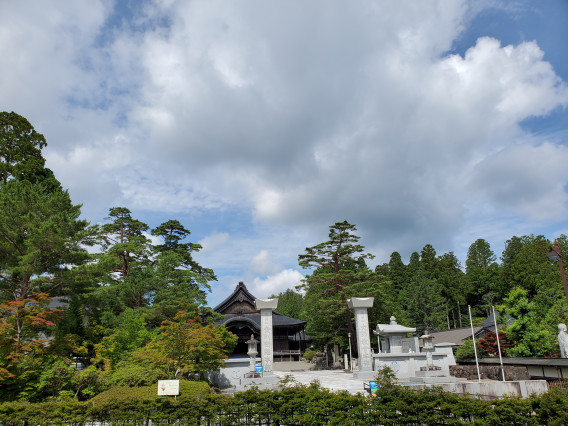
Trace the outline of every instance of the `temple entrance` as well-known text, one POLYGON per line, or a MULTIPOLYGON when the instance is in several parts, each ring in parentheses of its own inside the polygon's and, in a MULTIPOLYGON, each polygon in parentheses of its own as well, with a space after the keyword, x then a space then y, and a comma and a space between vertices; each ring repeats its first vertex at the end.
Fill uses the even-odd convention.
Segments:
MULTIPOLYGON (((246 343, 251 337, 252 333, 258 341, 259 339, 259 330, 258 330, 250 324, 244 322, 237 321, 226 324, 228 331, 229 331, 238 336, 238 341, 230 357, 240 357, 247 356, 248 346, 246 343)), ((258 347, 258 351, 260 354, 260 344, 258 347)))
MULTIPOLYGON (((223 315, 224 319, 217 322, 219 324, 225 324, 228 330, 238 336, 238 343, 230 357, 247 357, 248 347, 247 342, 253 333, 256 340, 260 340, 261 314, 256 308, 255 303, 256 298, 247 289, 243 282, 239 282, 233 293, 213 309, 223 315)), ((306 325, 305 321, 298 320, 272 311, 273 340, 272 344, 274 360, 298 360, 303 352, 305 341, 303 331, 306 325)), ((262 352, 258 344, 258 354, 262 352)))

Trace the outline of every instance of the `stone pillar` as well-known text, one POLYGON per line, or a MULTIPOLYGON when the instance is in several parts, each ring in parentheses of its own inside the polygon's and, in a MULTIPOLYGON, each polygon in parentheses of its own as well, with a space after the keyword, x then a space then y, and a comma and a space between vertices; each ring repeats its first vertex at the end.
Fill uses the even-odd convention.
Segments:
POLYGON ((255 302, 256 309, 260 310, 261 316, 261 334, 260 338, 261 346, 261 360, 263 368, 263 375, 271 375, 273 371, 273 337, 272 314, 272 310, 277 309, 278 299, 274 299, 256 299, 255 302))
POLYGON ((370 378, 374 376, 372 363, 372 359, 369 327, 367 309, 372 307, 374 300, 373 296, 366 298, 352 298, 347 301, 349 308, 354 310, 355 315, 356 327, 359 371, 354 373, 354 376, 358 378, 370 378))

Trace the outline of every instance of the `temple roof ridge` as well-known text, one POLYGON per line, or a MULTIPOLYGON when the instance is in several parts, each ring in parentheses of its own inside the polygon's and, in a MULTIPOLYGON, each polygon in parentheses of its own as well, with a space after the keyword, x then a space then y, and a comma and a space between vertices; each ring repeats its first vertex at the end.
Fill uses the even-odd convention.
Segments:
POLYGON ((213 309, 216 312, 223 313, 223 311, 236 301, 242 302, 247 301, 253 306, 255 301, 256 297, 249 292, 244 282, 240 281, 231 295, 230 295, 213 309))

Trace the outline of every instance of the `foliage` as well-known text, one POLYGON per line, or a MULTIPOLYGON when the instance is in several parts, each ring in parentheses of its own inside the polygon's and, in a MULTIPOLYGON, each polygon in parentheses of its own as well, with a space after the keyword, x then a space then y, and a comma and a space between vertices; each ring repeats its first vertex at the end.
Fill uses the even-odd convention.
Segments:
POLYGON ((75 424, 93 422, 141 424, 150 420, 154 423, 205 424, 227 424, 236 425, 269 424, 335 425, 344 424, 356 425, 377 424, 453 424, 464 423, 487 424, 564 424, 567 413, 568 393, 558 389, 553 389, 545 394, 522 399, 518 398, 502 398, 491 401, 445 393, 433 387, 415 391, 403 386, 379 390, 380 400, 360 394, 352 395, 346 392, 332 392, 322 388, 316 381, 309 385, 296 384, 279 390, 260 390, 255 388, 242 392, 235 393, 233 397, 214 394, 205 383, 180 381, 180 394, 177 398, 157 396, 156 386, 137 388, 113 388, 85 403, 69 401, 34 404, 12 403, 0 403, 0 422, 7 424, 75 424))
POLYGON ((539 308, 534 301, 529 301, 528 297, 529 291, 518 287, 511 290, 503 305, 499 309, 513 317, 516 320, 506 328, 506 332, 514 345, 506 350, 507 356, 528 357, 535 357, 550 356, 554 354, 558 351, 556 332, 556 325, 546 321, 546 317, 539 313, 539 308))
POLYGON ((436 280, 428 278, 426 271, 421 266, 413 275, 408 286, 399 293, 399 304, 405 304, 406 316, 411 323, 421 328, 430 330, 444 328, 446 317, 446 302, 441 292, 441 289, 436 280))
MULTIPOLYGON (((456 361, 460 362, 461 361, 471 360, 475 358, 475 351, 473 341, 469 339, 456 349, 455 356, 456 361)), ((477 357, 480 358, 485 357, 487 354, 479 344, 479 340, 476 339, 475 343, 477 351, 477 357)))
POLYGON ((397 380, 396 375, 392 369, 387 366, 383 366, 377 371, 377 375, 375 379, 380 386, 383 391, 389 391, 393 389, 396 384, 397 380))
POLYGON ((314 358, 313 357, 317 355, 317 353, 316 351, 312 349, 309 349, 304 352, 303 357, 305 360, 309 362, 310 361, 314 358))
POLYGON ((482 338, 478 340, 477 346, 478 350, 482 351, 490 356, 499 356, 499 347, 502 354, 506 352, 508 348, 512 347, 512 343, 505 332, 499 331, 499 343, 497 340, 497 333, 493 332, 489 332, 482 338))
POLYGON ((44 167, 45 161, 40 150, 46 146, 46 141, 43 135, 36 131, 27 119, 13 112, 0 112, 0 187, 12 180, 27 181, 31 183, 42 182, 47 183, 51 189, 59 188, 59 184, 55 179, 52 172, 44 167))
POLYGON ((164 380, 172 378, 164 367, 159 365, 153 365, 144 358, 144 353, 139 350, 134 352, 131 358, 119 362, 113 370, 108 373, 104 383, 106 387, 124 386, 129 387, 137 387, 148 386, 157 383, 158 380, 164 380))
POLYGON ((18 298, 17 300, 0 303, 0 396, 9 399, 16 397, 26 398, 34 393, 34 385, 46 362, 47 345, 48 341, 44 337, 40 337, 40 333, 47 333, 47 329, 55 326, 54 320, 59 313, 59 309, 51 309, 47 307, 50 299, 43 293, 36 293, 34 298, 18 298))
POLYGON ((291 289, 288 289, 284 292, 282 292, 277 295, 270 296, 270 298, 278 298, 278 304, 277 311, 282 314, 294 318, 299 319, 303 319, 302 316, 304 304, 304 298, 302 294, 291 289))
POLYGON ((106 369, 110 369, 120 361, 130 355, 131 352, 147 344, 152 338, 152 333, 148 331, 143 317, 128 307, 118 318, 117 325, 112 334, 103 338, 101 342, 95 345, 97 356, 95 362, 104 364, 106 369))
POLYGON ((68 193, 61 191, 52 192, 46 185, 39 183, 34 185, 26 181, 11 180, 0 189, 0 254, 0 300, 15 300, 19 298, 26 299, 32 292, 46 292, 53 296, 70 290, 70 284, 65 278, 70 275, 69 266, 80 264, 86 260, 86 252, 81 245, 84 241, 86 222, 78 220, 80 212, 79 206, 72 205, 68 193))
MULTIPOLYGON (((365 259, 372 258, 372 254, 363 254, 364 247, 358 244, 359 237, 352 232, 357 231, 355 226, 345 221, 330 226, 329 240, 312 247, 307 247, 304 254, 299 255, 299 265, 305 268, 316 268, 312 275, 308 275, 302 287, 305 291, 305 317, 308 321, 307 331, 317 343, 325 343, 330 341, 334 343, 344 343, 344 334, 351 333, 351 347, 356 348, 356 335, 351 314, 347 305, 347 300, 352 294, 355 287, 365 288, 367 283, 372 281, 373 274, 365 264, 365 259)), ((368 292, 365 296, 373 296, 368 292)))
POLYGON ((231 333, 222 325, 202 325, 196 316, 181 310, 175 317, 173 321, 165 321, 160 328, 160 333, 146 348, 145 352, 140 356, 146 356, 153 366, 164 366, 168 374, 172 374, 176 377, 190 373, 201 373, 207 371, 216 370, 223 365, 223 361, 233 349, 237 342, 238 337, 231 333))

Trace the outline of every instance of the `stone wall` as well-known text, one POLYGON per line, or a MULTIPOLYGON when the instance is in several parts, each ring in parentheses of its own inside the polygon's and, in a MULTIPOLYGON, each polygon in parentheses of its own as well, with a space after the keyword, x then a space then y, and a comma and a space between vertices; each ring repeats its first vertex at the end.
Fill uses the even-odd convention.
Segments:
POLYGON ((462 382, 431 385, 412 385, 406 386, 411 389, 418 390, 428 387, 435 386, 442 389, 445 392, 454 393, 463 396, 468 396, 488 400, 505 396, 515 396, 525 398, 534 393, 540 395, 548 391, 548 386, 546 380, 534 380, 522 381, 513 381, 503 382, 499 381, 483 382, 462 382))
MULTIPOLYGON (((450 374, 457 378, 464 378, 470 380, 477 380, 477 369, 475 365, 454 365, 450 367, 450 374)), ((510 381, 527 380, 531 379, 529 374, 526 367, 522 366, 504 366, 505 376, 505 380, 510 381)), ((479 367, 481 379, 502 380, 501 367, 499 366, 481 366, 479 367)))

